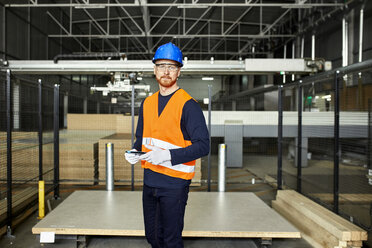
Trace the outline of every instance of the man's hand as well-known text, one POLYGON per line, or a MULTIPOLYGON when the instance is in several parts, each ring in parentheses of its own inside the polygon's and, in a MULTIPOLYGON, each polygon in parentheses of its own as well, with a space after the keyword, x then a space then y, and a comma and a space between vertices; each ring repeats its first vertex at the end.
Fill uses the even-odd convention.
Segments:
MULTIPOLYGON (((140 157, 140 155, 138 154, 129 153, 125 153, 125 159, 131 164, 135 164, 139 161, 140 157)), ((137 151, 136 149, 132 149, 131 151, 137 151)))
POLYGON ((171 156, 170 151, 166 149, 162 149, 158 147, 150 145, 146 145, 146 143, 144 146, 151 151, 144 154, 139 157, 139 159, 144 160, 145 160, 150 163, 156 165, 158 165, 171 160, 171 156))

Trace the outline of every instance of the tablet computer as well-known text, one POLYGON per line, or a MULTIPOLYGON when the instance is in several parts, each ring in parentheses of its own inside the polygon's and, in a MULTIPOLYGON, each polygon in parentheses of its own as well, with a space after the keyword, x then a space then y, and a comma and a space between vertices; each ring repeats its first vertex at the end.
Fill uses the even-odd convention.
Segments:
POLYGON ((128 150, 124 152, 131 154, 136 154, 141 155, 146 153, 147 152, 139 151, 134 151, 128 150))

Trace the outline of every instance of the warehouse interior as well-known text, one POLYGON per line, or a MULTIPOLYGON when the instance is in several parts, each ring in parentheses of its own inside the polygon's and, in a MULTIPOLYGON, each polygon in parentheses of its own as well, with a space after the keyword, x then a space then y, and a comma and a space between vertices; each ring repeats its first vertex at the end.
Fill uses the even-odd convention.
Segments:
MULTIPOLYGON (((228 214, 236 212, 249 228, 268 227, 267 221, 250 222, 252 213, 242 200, 248 195, 260 201, 260 209, 266 209, 298 231, 295 235, 272 233, 236 231, 194 231, 195 220, 186 223, 184 234, 185 247, 372 247, 372 28, 372 2, 365 0, 65 0, 56 1, 35 0, 0 0, 0 247, 149 247, 143 234, 130 229, 119 232, 101 230, 92 234, 60 233, 53 228, 55 243, 43 243, 40 238, 46 232, 40 225, 69 203, 75 204, 91 193, 107 193, 107 143, 113 143, 114 193, 136 198, 142 190, 143 170, 139 164, 131 165, 124 159, 124 152, 132 147, 141 102, 158 90, 152 59, 158 46, 170 41, 182 50, 184 65, 177 83, 196 100, 202 109, 211 137, 210 154, 196 161, 196 172, 190 187, 190 195, 195 196, 187 208, 211 214, 226 210, 226 218, 231 219, 228 214), (221 190, 227 199, 240 202, 225 208, 194 204, 215 195, 219 199, 221 190), (45 182, 45 202, 40 206, 40 181, 45 182), (221 143, 226 145, 224 161, 221 166, 221 143), (47 213, 41 217, 41 207, 47 213)), ((78 205, 90 209, 96 205, 78 205)), ((211 220, 208 226, 219 226, 211 220)))

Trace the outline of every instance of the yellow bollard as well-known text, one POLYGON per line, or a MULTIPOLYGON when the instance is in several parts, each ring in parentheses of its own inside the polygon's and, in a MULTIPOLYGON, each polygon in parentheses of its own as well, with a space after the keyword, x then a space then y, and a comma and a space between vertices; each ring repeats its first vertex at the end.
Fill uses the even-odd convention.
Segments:
POLYGON ((38 219, 43 219, 45 216, 45 185, 44 181, 39 181, 39 192, 38 190, 39 196, 39 215, 38 219))

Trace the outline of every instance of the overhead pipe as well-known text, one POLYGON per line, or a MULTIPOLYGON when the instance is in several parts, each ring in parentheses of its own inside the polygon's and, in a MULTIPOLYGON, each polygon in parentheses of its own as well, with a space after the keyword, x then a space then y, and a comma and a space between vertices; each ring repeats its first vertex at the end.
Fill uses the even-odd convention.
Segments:
POLYGON ((81 53, 78 54, 62 54, 56 55, 53 59, 54 63, 56 64, 61 59, 70 59, 68 60, 77 59, 99 59, 97 58, 104 59, 108 59, 117 58, 124 59, 126 58, 126 54, 124 53, 81 53))

